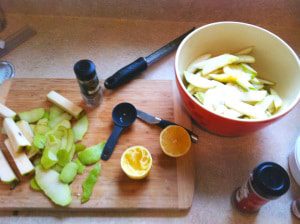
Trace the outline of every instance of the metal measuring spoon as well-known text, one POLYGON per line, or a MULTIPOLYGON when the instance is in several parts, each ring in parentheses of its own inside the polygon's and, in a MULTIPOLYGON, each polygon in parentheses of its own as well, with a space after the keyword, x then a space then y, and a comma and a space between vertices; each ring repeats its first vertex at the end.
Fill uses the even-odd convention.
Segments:
POLYGON ((101 157, 102 160, 108 160, 112 154, 114 150, 114 148, 123 130, 131 125, 136 119, 137 115, 137 111, 135 107, 132 104, 128 103, 120 103, 113 109, 112 116, 114 124, 114 127, 112 132, 105 146, 102 154, 101 157))
POLYGON ((12 64, 6 61, 0 61, 0 85, 6 80, 10 79, 10 78, 14 77, 15 73, 14 68, 12 64))

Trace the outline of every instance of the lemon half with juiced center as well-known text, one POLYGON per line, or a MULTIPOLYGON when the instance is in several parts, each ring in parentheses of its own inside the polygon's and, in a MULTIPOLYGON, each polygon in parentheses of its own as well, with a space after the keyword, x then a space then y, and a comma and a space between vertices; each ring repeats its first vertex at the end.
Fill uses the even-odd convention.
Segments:
POLYGON ((141 146, 132 146, 124 151, 121 158, 121 167, 125 174, 132 179, 142 179, 146 177, 149 173, 152 166, 152 158, 150 153, 145 147, 141 146))

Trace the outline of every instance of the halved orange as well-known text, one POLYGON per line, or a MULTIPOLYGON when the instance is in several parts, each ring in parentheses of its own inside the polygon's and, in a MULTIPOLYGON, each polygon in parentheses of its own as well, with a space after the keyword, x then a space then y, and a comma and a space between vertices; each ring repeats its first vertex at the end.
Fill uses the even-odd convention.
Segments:
POLYGON ((182 156, 187 153, 190 149, 191 145, 191 141, 189 133, 182 127, 180 126, 175 125, 171 125, 162 130, 162 131, 160 135, 160 144, 162 149, 165 154, 171 157, 178 157, 182 156))

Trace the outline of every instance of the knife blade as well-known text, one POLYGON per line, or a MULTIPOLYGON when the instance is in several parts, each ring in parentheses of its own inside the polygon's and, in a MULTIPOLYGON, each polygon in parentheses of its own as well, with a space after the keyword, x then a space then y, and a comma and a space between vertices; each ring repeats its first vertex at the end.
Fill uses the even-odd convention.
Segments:
MULTIPOLYGON (((163 129, 168 126, 171 125, 179 125, 175 123, 167 120, 162 119, 158 117, 156 117, 140 110, 137 110, 137 117, 142 120, 146 122, 147 123, 156 125, 162 128, 163 129)), ((184 127, 182 127, 186 129, 189 134, 191 139, 193 143, 197 143, 199 137, 190 130, 184 127)), ((180 124, 179 126, 181 126, 180 124)))
POLYGON ((105 80, 104 84, 107 89, 113 89, 127 82, 133 78, 139 75, 145 70, 147 69, 147 67, 153 64, 163 57, 167 55, 178 47, 182 40, 191 32, 196 28, 194 26, 193 28, 175 39, 170 42, 161 48, 157 50, 149 55, 145 57, 140 57, 133 62, 122 68, 105 80))

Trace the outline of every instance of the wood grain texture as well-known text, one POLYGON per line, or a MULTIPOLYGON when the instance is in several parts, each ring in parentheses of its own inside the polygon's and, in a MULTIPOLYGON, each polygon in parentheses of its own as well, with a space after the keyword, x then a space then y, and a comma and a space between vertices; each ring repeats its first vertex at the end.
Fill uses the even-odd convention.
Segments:
MULTIPOLYGON (((73 201, 69 208, 65 208, 69 211, 86 209, 91 210, 106 209, 186 209, 191 206, 194 189, 194 175, 191 152, 178 160, 165 156, 159 147, 159 138, 160 128, 148 125, 137 119, 134 125, 124 132, 119 141, 114 153, 109 161, 102 163, 102 174, 91 199, 87 204, 80 205, 81 184, 86 175, 78 175, 75 181, 71 185, 72 189, 73 201), (130 180, 122 171, 119 164, 122 152, 128 147, 134 145, 142 145, 149 149, 153 158, 153 167, 150 174, 146 179, 139 181, 130 180)), ((87 109, 90 127, 83 141, 88 147, 108 138, 112 129, 111 112, 114 106, 119 103, 125 101, 132 103, 138 108, 166 119, 173 120, 191 129, 191 123, 188 117, 178 105, 174 105, 176 95, 171 81, 135 80, 124 88, 120 88, 116 91, 106 91, 103 103, 99 108, 92 110, 87 109)), ((12 83, 6 102, 7 106, 18 112, 37 107, 47 107, 51 104, 46 101, 46 94, 51 90, 55 90, 76 103, 82 104, 76 80, 60 79, 15 79, 12 83)), ((8 185, 0 184, 0 209, 7 210, 42 209, 50 209, 55 210, 62 209, 53 205, 45 196, 30 189, 28 182, 24 182, 12 190, 8 190, 8 185)))

